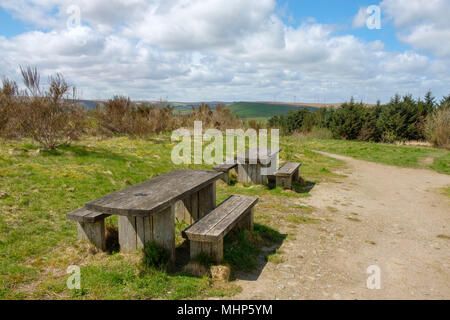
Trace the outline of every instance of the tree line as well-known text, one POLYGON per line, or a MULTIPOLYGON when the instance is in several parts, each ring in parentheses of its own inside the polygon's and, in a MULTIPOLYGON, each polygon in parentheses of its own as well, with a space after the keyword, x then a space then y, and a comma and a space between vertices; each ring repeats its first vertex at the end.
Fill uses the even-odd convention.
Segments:
POLYGON ((337 108, 333 107, 322 108, 315 112, 305 109, 300 109, 296 111, 290 111, 287 115, 275 116, 268 120, 269 127, 279 127, 283 134, 289 135, 295 132, 301 132, 306 133, 318 128, 329 130, 331 137, 336 139, 355 140, 374 142, 384 142, 391 143, 397 141, 420 140, 428 140, 439 146, 448 147, 448 142, 450 131, 449 115, 450 111, 450 95, 446 96, 438 103, 432 93, 428 92, 423 99, 415 99, 410 95, 401 96, 396 94, 387 104, 378 103, 374 106, 369 106, 361 102, 357 102, 353 99, 337 108), (441 134, 438 140, 435 134, 441 134))

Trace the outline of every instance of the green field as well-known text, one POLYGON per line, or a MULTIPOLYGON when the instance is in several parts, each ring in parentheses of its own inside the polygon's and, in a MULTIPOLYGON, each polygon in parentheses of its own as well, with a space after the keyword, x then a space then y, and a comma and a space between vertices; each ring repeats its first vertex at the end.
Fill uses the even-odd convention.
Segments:
MULTIPOLYGON (((218 285, 208 277, 195 277, 179 269, 169 272, 148 268, 142 264, 142 252, 126 255, 116 251, 108 253, 98 253, 85 244, 77 242, 77 231, 74 223, 66 220, 65 214, 81 206, 88 201, 181 167, 173 164, 170 157, 171 150, 174 145, 166 134, 141 140, 130 139, 125 137, 102 140, 92 138, 49 152, 41 151, 31 143, 22 141, 0 141, 0 299, 184 299, 198 299, 233 295, 240 290, 234 283, 218 285), (66 268, 71 265, 80 265, 82 277, 82 290, 70 291, 66 286, 66 268)), ((449 152, 428 148, 403 147, 342 141, 301 140, 290 137, 281 139, 281 159, 302 162, 301 176, 310 183, 332 182, 343 177, 332 172, 344 163, 310 151, 315 149, 353 156, 361 159, 402 166, 426 168, 449 174, 449 152), (421 159, 433 157, 434 161, 431 165, 424 165, 421 159)), ((235 270, 251 270, 255 265, 255 257, 262 253, 251 239, 258 238, 272 244, 286 238, 277 231, 280 210, 292 210, 282 206, 280 199, 292 199, 298 202, 309 194, 272 189, 262 186, 249 186, 238 184, 231 187, 219 182, 217 189, 218 203, 232 194, 256 195, 265 199, 255 210, 255 234, 240 234, 237 239, 227 239, 225 246, 225 260, 235 270)), ((292 221, 314 225, 313 221, 289 216, 292 221)), ((177 236, 177 252, 185 250, 183 240, 177 236)), ((106 223, 112 228, 117 227, 117 219, 111 216, 106 223)), ((212 166, 186 166, 192 168, 210 169, 212 166)), ((266 257, 270 261, 276 258, 266 257)))
MULTIPOLYGON (((291 110, 295 111, 303 108, 307 108, 312 111, 316 111, 318 109, 314 107, 306 107, 296 106, 285 104, 275 104, 259 102, 235 102, 227 105, 226 107, 231 110, 233 114, 244 120, 254 120, 264 122, 276 115, 282 115, 286 114, 291 110)), ((173 103, 174 112, 178 114, 190 114, 192 111, 192 107, 178 103, 173 103)))
MULTIPOLYGON (((232 111, 232 113, 237 115, 241 118, 247 120, 254 119, 252 120, 264 121, 276 115, 281 115, 286 114, 292 110, 294 111, 304 107, 293 106, 291 105, 274 104, 253 102, 236 102, 226 106, 232 111)), ((318 108, 311 107, 306 107, 314 112, 318 108)))
MULTIPOLYGON (((207 277, 194 277, 179 268, 171 272, 165 272, 143 266, 142 253, 124 255, 119 252, 99 253, 83 243, 78 243, 76 225, 66 219, 65 214, 82 206, 88 201, 181 167, 173 164, 171 160, 171 150, 174 145, 168 136, 154 136, 143 140, 135 140, 127 138, 117 138, 105 140, 88 139, 69 146, 63 146, 51 152, 41 151, 30 142, 0 141, 0 299, 151 299, 162 298, 166 299, 199 298, 214 296, 228 296, 240 291, 233 283, 218 286, 207 277), (71 265, 81 266, 82 290, 72 291, 66 288, 66 268, 71 265)), ((260 253, 259 242, 253 244, 252 239, 260 239, 269 246, 285 238, 270 226, 272 219, 263 220, 274 212, 259 208, 255 214, 255 234, 241 235, 237 247, 233 238, 226 240, 224 255, 227 263, 232 266, 232 270, 248 270, 253 268, 260 253)), ((330 170, 341 165, 339 161, 311 153, 300 147, 294 154, 285 153, 289 158, 304 160, 305 178, 316 181, 335 178, 330 170)), ((217 200, 222 201, 232 194, 255 195, 262 197, 303 197, 308 194, 286 192, 279 189, 270 190, 266 187, 218 184, 217 200)), ((111 228, 117 228, 117 217, 109 217, 106 222, 111 228)), ((178 233, 177 250, 186 251, 185 244, 178 233)), ((192 166, 186 167, 210 170, 211 166, 192 166)))

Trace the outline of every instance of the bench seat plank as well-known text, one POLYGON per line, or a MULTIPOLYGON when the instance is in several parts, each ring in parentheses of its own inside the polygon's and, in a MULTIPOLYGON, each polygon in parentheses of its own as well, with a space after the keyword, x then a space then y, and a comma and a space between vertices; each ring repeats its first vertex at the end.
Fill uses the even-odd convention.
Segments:
POLYGON ((294 174, 297 169, 301 166, 301 163, 291 162, 286 162, 275 174, 275 176, 290 176, 294 174))
POLYGON ((80 222, 94 223, 104 219, 111 215, 93 211, 87 209, 83 207, 67 214, 66 216, 68 220, 70 220, 80 222))
POLYGON ((258 197, 238 196, 231 196, 218 207, 198 222, 187 229, 183 232, 183 236, 193 241, 210 242, 216 242, 222 239, 227 232, 235 226, 243 215, 254 207, 258 201, 258 197))

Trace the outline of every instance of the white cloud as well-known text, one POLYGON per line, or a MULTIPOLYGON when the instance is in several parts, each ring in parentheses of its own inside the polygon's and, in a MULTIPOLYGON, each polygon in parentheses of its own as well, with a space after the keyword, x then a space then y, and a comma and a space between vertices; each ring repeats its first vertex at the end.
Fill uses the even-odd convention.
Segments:
POLYGON ((399 29, 399 39, 404 42, 410 45, 415 49, 442 58, 450 59, 450 20, 448 17, 450 10, 450 1, 446 0, 411 0, 407 1, 397 0, 384 0, 381 4, 382 9, 389 18, 393 20, 394 24, 399 29))
MULTIPOLYGON (((393 53, 386 51, 382 42, 365 42, 351 35, 336 35, 333 27, 310 21, 295 27, 284 25, 274 0, 250 0, 246 1, 228 0, 156 0, 152 1, 98 0, 61 1, 43 0, 23 1, 0 0, 0 4, 18 17, 32 23, 40 30, 30 31, 11 38, 0 38, 0 75, 18 78, 18 65, 36 64, 45 75, 60 72, 81 89, 84 97, 105 98, 115 94, 127 94, 133 98, 157 99, 161 96, 176 100, 292 100, 294 96, 305 101, 341 101, 352 96, 362 96, 369 101, 386 100, 396 92, 420 95, 432 87, 437 95, 449 94, 444 84, 448 79, 449 64, 443 60, 434 60, 415 51, 393 53), (69 30, 66 26, 66 9, 71 4, 80 5, 83 25, 69 30), (21 6, 28 8, 31 12, 24 12, 21 6)), ((409 26, 411 17, 399 17, 399 25, 409 26)), ((419 42, 417 38, 410 38, 410 42, 419 42)), ((426 41, 420 40, 424 47, 426 41)))
POLYGON ((353 28, 361 28, 366 26, 367 17, 368 17, 367 11, 367 7, 361 7, 358 12, 355 16, 353 20, 353 28))

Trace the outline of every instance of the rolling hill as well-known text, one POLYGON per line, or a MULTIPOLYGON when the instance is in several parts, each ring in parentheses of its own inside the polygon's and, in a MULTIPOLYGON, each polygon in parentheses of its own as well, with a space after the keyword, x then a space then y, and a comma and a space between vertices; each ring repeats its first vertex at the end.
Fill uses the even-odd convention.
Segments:
POLYGON ((240 118, 245 119, 266 120, 276 115, 282 115, 287 113, 292 110, 294 111, 302 108, 306 108, 314 112, 318 110, 318 107, 305 106, 274 103, 252 102, 235 102, 226 106, 233 112, 231 113, 238 115, 240 118))

